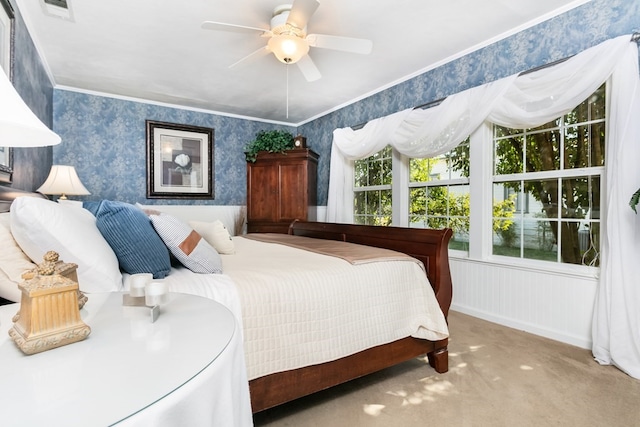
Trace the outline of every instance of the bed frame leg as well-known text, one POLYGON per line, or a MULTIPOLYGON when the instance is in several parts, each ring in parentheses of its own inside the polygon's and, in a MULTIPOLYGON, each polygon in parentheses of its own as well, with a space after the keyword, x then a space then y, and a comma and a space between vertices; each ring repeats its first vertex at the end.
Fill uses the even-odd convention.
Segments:
POLYGON ((427 354, 429 363, 435 370, 438 373, 446 373, 448 370, 448 348, 444 347, 433 351, 427 354))

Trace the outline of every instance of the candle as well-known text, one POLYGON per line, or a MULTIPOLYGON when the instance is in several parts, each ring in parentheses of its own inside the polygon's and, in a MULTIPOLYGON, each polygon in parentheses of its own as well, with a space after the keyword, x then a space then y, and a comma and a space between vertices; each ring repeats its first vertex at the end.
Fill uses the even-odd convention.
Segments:
POLYGON ((130 286, 130 290, 129 294, 133 297, 140 297, 145 296, 145 286, 153 280, 153 275, 150 273, 140 273, 131 275, 130 286))
POLYGON ((145 304, 150 307, 166 303, 167 299, 167 294, 168 290, 166 282, 152 281, 145 286, 145 304))

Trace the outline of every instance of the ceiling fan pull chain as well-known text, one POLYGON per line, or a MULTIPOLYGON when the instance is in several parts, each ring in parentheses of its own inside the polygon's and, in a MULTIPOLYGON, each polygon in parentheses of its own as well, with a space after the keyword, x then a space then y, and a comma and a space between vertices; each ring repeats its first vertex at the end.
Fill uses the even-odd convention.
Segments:
POLYGON ((289 64, 285 64, 286 70, 286 117, 288 120, 289 116, 289 64))

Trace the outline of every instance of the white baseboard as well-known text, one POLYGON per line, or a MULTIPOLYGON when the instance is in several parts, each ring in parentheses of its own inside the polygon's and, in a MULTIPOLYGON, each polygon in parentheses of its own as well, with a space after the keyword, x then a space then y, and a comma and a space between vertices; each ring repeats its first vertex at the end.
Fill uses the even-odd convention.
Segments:
POLYGON ((485 320, 491 322, 530 333, 585 349, 592 349, 592 344, 591 340, 586 340, 580 337, 571 335, 558 331, 548 329, 514 319, 501 316, 456 304, 451 304, 451 310, 455 311, 485 320))

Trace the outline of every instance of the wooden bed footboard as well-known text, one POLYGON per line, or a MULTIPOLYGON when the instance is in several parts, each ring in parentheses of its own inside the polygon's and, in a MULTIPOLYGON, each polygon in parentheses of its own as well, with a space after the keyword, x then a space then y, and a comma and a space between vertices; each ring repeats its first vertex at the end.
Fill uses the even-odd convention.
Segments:
MULTIPOLYGON (((448 338, 437 342, 407 337, 391 343, 371 348, 331 362, 273 374, 251 380, 250 386, 252 409, 255 413, 313 393, 386 368, 422 355, 427 354, 430 365, 439 373, 448 371, 448 338)), ((295 221, 289 226, 289 234, 323 239, 338 240, 389 249, 405 253, 422 261, 425 266, 425 270, 443 313, 447 317, 452 296, 452 285, 448 257, 448 243, 452 235, 452 229, 433 230, 327 223, 295 221)))

